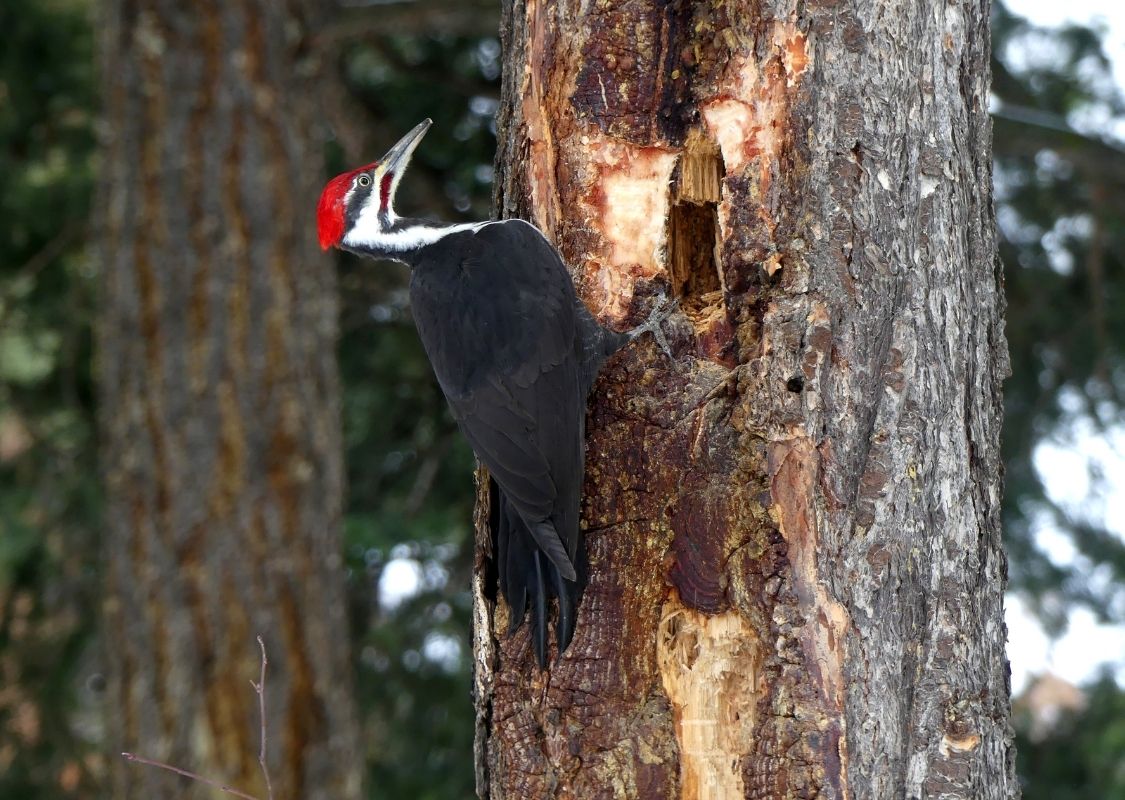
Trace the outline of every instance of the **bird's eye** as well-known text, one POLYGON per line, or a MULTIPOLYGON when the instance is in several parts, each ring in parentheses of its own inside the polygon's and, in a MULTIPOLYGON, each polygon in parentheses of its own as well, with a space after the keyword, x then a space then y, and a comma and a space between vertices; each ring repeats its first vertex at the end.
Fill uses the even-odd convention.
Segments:
POLYGON ((361 174, 357 179, 357 186, 366 188, 371 185, 371 178, 365 174, 361 174))

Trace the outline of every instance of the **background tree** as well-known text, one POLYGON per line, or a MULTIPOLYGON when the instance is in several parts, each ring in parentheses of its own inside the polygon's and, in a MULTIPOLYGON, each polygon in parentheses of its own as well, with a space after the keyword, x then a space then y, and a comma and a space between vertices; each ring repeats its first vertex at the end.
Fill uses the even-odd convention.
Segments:
POLYGON ((496 193, 499 212, 531 218, 558 244, 592 308, 621 324, 658 282, 683 301, 673 362, 652 346, 632 347, 609 365, 591 403, 585 516, 592 573, 571 649, 546 672, 535 670, 526 631, 505 639, 506 612, 480 562, 475 577, 479 796, 777 797, 1014 797, 1017 793, 1010 736, 1002 602, 1006 566, 1000 546, 1000 383, 1008 368, 992 217, 988 4, 967 3, 942 16, 920 6, 881 13, 867 3, 769 3, 648 7, 612 2, 594 6, 516 1, 504 5, 505 62, 496 193))
MULTIPOLYGON (((336 287, 331 264, 317 251, 300 198, 316 196, 321 173, 313 89, 299 67, 308 47, 308 11, 298 3, 264 9, 253 3, 223 2, 186 15, 178 2, 106 3, 101 34, 107 127, 97 216, 101 270, 98 357, 107 518, 104 623, 111 750, 140 751, 265 796, 257 753, 254 639, 260 632, 272 656, 268 727, 272 735, 271 768, 275 798, 358 798, 361 792, 356 719, 348 654, 339 533, 343 484, 336 363, 336 287)), ((112 781, 113 797, 202 797, 211 791, 165 772, 117 762, 112 781)))

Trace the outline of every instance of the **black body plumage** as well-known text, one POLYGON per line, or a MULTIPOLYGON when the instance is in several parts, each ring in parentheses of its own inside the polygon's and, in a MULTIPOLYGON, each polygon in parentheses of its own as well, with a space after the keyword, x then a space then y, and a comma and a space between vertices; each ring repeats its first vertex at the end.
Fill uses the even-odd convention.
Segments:
POLYGON ((499 585, 511 611, 511 631, 518 627, 530 607, 532 644, 540 667, 546 664, 548 604, 551 596, 558 597, 557 642, 561 653, 573 637, 577 607, 587 576, 579 518, 584 469, 584 432, 587 396, 603 362, 629 338, 600 326, 577 296, 568 271, 558 254, 537 229, 521 220, 507 220, 455 231, 407 252, 393 254, 412 266, 410 297, 418 333, 457 423, 494 482, 491 521, 499 585))
POLYGON ((561 653, 572 639, 578 602, 585 584, 586 568, 579 518, 584 469, 584 432, 587 395, 605 359, 642 329, 621 335, 599 325, 576 295, 569 273, 557 252, 536 228, 521 220, 449 225, 399 217, 393 211, 394 194, 413 152, 432 123, 427 118, 405 135, 378 161, 333 177, 326 185, 317 204, 318 237, 322 248, 336 247, 365 256, 394 259, 412 266, 411 303, 420 338, 458 425, 491 476, 491 521, 499 586, 510 607, 512 631, 519 626, 530 607, 533 645, 539 665, 546 666, 548 602, 558 597, 557 642, 561 653))

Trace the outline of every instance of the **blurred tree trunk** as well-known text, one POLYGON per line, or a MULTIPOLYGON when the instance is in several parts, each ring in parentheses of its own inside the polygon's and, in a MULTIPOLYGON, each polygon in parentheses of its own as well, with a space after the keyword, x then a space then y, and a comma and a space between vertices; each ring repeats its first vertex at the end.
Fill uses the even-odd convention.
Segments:
MULTIPOLYGON (((333 264, 315 249, 311 211, 321 176, 321 144, 306 76, 307 21, 300 2, 276 5, 238 1, 185 5, 171 0, 106 0, 101 27, 107 131, 103 152, 99 371, 108 509, 105 621, 113 750, 131 750, 203 773, 265 798, 258 766, 257 701, 249 682, 258 678, 257 633, 263 636, 271 658, 268 684, 269 759, 276 798, 359 798, 361 758, 352 693, 340 550, 342 473, 335 358, 336 312, 333 264)), ((111 793, 114 798, 212 797, 212 791, 156 769, 116 762, 111 793)))
POLYGON ((524 627, 510 639, 502 635, 507 612, 486 571, 487 536, 478 528, 475 637, 478 791, 481 797, 884 798, 1006 798, 1015 796, 1002 600, 1007 568, 1000 542, 1000 383, 1008 368, 992 215, 988 2, 882 5, 864 0, 656 3, 508 0, 502 25, 507 50, 496 199, 498 215, 532 218, 560 246, 591 309, 618 326, 639 322, 655 284, 670 286, 683 305, 669 361, 646 337, 611 360, 590 404, 585 518, 592 573, 572 646, 546 673, 536 670, 524 627))

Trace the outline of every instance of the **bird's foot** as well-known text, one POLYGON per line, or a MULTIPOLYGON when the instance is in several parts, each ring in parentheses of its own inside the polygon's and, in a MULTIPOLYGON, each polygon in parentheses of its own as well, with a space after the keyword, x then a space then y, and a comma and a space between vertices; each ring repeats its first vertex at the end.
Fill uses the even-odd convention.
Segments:
POLYGON ((679 299, 675 298, 670 301, 662 290, 657 298, 649 315, 645 322, 628 332, 630 342, 646 332, 651 332, 657 344, 669 359, 675 360, 671 348, 663 332, 662 325, 679 307, 679 299))

